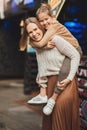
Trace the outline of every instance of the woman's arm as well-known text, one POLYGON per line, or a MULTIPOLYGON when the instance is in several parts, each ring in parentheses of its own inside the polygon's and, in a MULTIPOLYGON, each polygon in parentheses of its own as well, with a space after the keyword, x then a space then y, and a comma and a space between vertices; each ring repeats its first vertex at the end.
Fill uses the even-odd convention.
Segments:
POLYGON ((76 49, 74 47, 61 37, 59 36, 55 36, 52 41, 56 43, 55 44, 58 50, 63 54, 71 59, 71 62, 70 71, 67 77, 66 78, 72 81, 77 71, 79 65, 80 59, 80 55, 76 49))

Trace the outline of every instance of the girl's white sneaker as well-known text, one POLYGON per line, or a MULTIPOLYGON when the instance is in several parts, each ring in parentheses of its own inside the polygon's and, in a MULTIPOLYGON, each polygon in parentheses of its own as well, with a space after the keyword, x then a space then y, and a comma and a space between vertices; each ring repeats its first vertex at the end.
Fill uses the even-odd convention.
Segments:
POLYGON ((41 96, 40 94, 27 101, 27 103, 32 104, 42 104, 47 103, 48 99, 48 97, 46 96, 41 96))
POLYGON ((48 100, 48 101, 46 106, 44 106, 43 111, 44 114, 46 115, 50 115, 52 112, 55 105, 55 100, 51 98, 48 100))

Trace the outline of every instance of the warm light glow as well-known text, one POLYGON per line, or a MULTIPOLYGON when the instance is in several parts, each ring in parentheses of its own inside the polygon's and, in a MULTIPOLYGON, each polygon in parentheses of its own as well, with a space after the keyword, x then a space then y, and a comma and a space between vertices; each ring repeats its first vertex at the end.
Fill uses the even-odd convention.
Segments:
POLYGON ((5 17, 4 12, 6 8, 7 4, 10 0, 0 0, 0 19, 4 19, 5 17))
POLYGON ((20 25, 22 28, 24 25, 24 20, 21 20, 20 25))

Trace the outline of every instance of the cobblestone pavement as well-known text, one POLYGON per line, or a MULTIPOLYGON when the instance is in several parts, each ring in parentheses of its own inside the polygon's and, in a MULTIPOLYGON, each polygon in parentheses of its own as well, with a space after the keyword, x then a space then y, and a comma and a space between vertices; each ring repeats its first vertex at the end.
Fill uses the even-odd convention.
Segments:
POLYGON ((0 81, 0 130, 41 130, 42 116, 33 110, 33 109, 26 107, 26 105, 22 105, 17 103, 16 101, 28 99, 29 97, 29 95, 27 96, 23 94, 23 84, 18 81, 12 80, 8 81, 8 80, 6 81, 0 81))

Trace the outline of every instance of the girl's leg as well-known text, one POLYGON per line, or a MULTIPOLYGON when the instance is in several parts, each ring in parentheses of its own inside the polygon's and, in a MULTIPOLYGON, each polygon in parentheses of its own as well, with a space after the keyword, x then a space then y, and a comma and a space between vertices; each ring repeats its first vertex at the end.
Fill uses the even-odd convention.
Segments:
POLYGON ((54 92, 51 98, 56 102, 57 96, 58 98, 58 93, 56 93, 54 92))
POLYGON ((49 98, 47 103, 45 107, 44 105, 43 112, 44 114, 49 115, 51 114, 55 105, 58 95, 57 93, 52 93, 54 94, 50 97, 52 98, 49 98))
POLYGON ((42 96, 46 96, 46 91, 48 79, 45 75, 45 77, 41 77, 38 79, 38 83, 40 87, 40 95, 42 96))
POLYGON ((40 93, 36 96, 29 100, 28 101, 27 103, 32 104, 42 104, 47 103, 48 99, 47 94, 46 96, 46 91, 48 79, 47 77, 41 77, 40 79, 39 77, 38 83, 40 87, 40 93))
POLYGON ((40 95, 42 96, 46 96, 46 86, 45 88, 41 87, 40 88, 40 95))
POLYGON ((70 71, 70 67, 71 61, 68 57, 65 57, 65 58, 62 65, 60 72, 58 76, 58 80, 59 82, 65 79, 68 75, 70 71))
POLYGON ((42 104, 47 103, 48 99, 47 95, 46 94, 46 88, 41 87, 40 89, 40 93, 36 96, 29 100, 28 101, 27 103, 32 104, 42 104))

